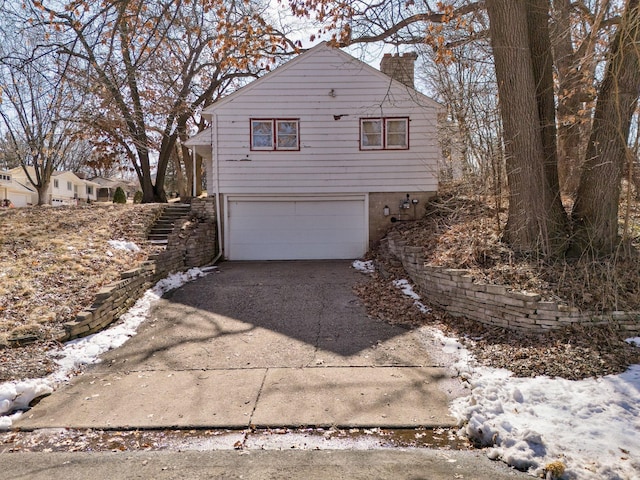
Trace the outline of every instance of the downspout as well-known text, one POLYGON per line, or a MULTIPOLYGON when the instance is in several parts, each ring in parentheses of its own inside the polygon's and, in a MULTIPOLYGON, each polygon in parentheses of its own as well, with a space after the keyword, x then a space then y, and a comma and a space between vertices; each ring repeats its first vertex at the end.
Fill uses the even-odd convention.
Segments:
POLYGON ((219 161, 217 152, 218 140, 217 115, 212 113, 211 122, 211 138, 213 169, 215 179, 214 186, 214 192, 216 211, 217 235, 217 240, 219 252, 212 263, 215 264, 221 257, 223 253, 222 236, 221 207, 220 209, 220 193, 219 170, 219 161))
POLYGON ((196 148, 195 145, 192 151, 192 167, 193 165, 192 172, 192 198, 196 198, 197 189, 196 184, 196 148))

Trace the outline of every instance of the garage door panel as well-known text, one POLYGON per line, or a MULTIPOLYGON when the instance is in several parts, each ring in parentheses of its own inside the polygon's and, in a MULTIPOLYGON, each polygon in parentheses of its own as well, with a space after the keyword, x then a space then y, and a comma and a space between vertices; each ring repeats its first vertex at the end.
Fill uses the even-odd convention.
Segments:
POLYGON ((228 258, 234 260, 262 260, 356 258, 365 253, 367 240, 364 196, 346 200, 307 200, 288 197, 280 201, 232 200, 228 201, 229 217, 229 238, 227 254, 228 258))
POLYGON ((331 216, 338 215, 342 216, 349 215, 361 216, 362 212, 362 207, 361 202, 351 201, 312 201, 308 202, 295 202, 295 213, 299 215, 304 215, 317 216, 326 215, 331 216))
POLYGON ((290 260, 333 259, 352 259, 360 257, 363 254, 361 244, 339 244, 311 243, 304 245, 296 244, 275 244, 263 243, 259 249, 260 255, 257 259, 255 245, 235 245, 233 249, 233 259, 238 260, 290 260), (343 252, 337 255, 336 251, 343 252))
POLYGON ((281 215, 290 215, 295 214, 295 204, 290 202, 258 201, 243 201, 241 202, 234 202, 233 206, 241 212, 246 212, 247 215, 259 216, 270 215, 277 213, 281 215))

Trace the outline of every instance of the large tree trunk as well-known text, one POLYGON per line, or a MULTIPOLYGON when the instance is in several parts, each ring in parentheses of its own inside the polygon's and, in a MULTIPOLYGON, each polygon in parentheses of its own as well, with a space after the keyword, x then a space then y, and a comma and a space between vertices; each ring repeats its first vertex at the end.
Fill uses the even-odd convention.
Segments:
POLYGON ((595 96, 591 91, 591 86, 594 80, 599 56, 597 52, 603 25, 607 18, 610 0, 598 0, 592 7, 593 13, 588 20, 590 32, 584 33, 579 44, 575 42, 572 33, 572 18, 571 13, 575 6, 571 0, 553 0, 553 19, 551 34, 557 77, 558 155, 558 169, 561 191, 569 196, 574 197, 579 186, 581 167, 589 137, 595 96))
POLYGON ((563 253, 566 235, 566 217, 557 191, 557 173, 551 172, 555 167, 555 132, 552 120, 553 114, 549 109, 548 95, 553 99, 553 91, 549 90, 550 60, 544 53, 545 44, 544 33, 546 29, 547 14, 542 5, 547 4, 546 0, 487 0, 486 4, 491 26, 491 36, 505 140, 506 170, 509 186, 509 213, 505 236, 514 249, 523 252, 538 252, 548 256, 563 253))
POLYGON ((640 92, 640 0, 628 0, 624 14, 610 49, 605 76, 599 91, 592 128, 572 216, 574 221, 576 246, 580 252, 587 251, 596 254, 607 254, 614 250, 618 242, 618 209, 622 176, 624 170, 626 149, 632 116, 635 110, 640 92))
MULTIPOLYGON (((557 140, 553 70, 553 58, 550 40, 549 23, 549 0, 529 0, 527 13, 529 37, 531 52, 533 72, 536 89, 536 97, 540 120, 541 136, 544 155, 544 172, 549 191, 553 196, 554 207, 562 209, 559 194, 557 140)), ((567 215, 561 215, 565 220, 567 215)))
POLYGON ((38 194, 38 206, 49 204, 50 200, 48 197, 47 193, 49 185, 49 181, 41 183, 39 186, 36 186, 36 190, 38 194))
POLYGON ((553 48, 557 72, 558 90, 557 108, 558 120, 558 172, 561 191, 571 196, 575 195, 579 182, 579 169, 582 158, 580 148, 582 144, 582 130, 579 119, 581 118, 580 111, 582 104, 579 93, 584 87, 579 84, 580 74, 577 70, 573 43, 570 12, 571 8, 571 0, 553 0, 554 19, 552 31, 553 35, 553 48))

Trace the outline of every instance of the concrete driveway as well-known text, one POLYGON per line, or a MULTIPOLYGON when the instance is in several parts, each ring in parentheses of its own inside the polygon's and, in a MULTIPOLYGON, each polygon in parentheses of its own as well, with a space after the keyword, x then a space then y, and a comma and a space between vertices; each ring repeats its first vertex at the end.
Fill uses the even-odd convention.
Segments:
POLYGON ((345 261, 307 262, 230 262, 221 264, 218 271, 173 291, 156 304, 137 335, 120 348, 103 355, 103 362, 90 368, 29 411, 13 426, 23 429, 55 427, 80 428, 223 428, 325 426, 348 427, 430 427, 455 425, 449 414, 447 390, 455 390, 455 381, 449 378, 445 369, 433 362, 431 352, 440 348, 423 330, 409 330, 369 318, 352 290, 353 284, 366 279, 345 261))

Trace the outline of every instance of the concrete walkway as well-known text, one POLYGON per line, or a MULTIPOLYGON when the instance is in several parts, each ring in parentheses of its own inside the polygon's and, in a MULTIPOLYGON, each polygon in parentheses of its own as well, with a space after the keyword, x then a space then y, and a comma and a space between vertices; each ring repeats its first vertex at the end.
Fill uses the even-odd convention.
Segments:
POLYGON ((447 390, 454 391, 456 381, 448 378, 446 370, 431 360, 430 352, 440 348, 422 330, 411 331, 369 318, 351 289, 356 282, 366 280, 346 262, 223 262, 218 272, 183 286, 158 302, 137 334, 122 347, 104 355, 102 363, 90 368, 25 414, 14 426, 21 429, 58 428, 138 428, 193 427, 224 428, 321 426, 352 427, 431 427, 455 425, 449 414, 447 390))

